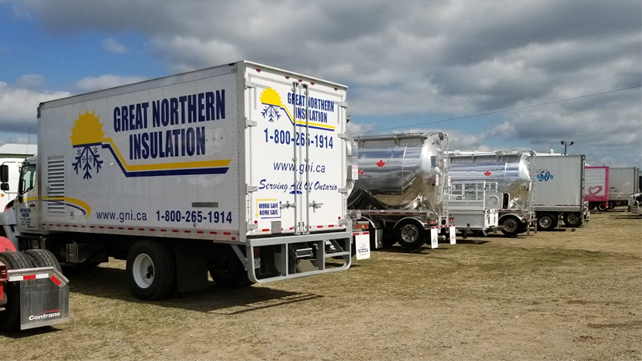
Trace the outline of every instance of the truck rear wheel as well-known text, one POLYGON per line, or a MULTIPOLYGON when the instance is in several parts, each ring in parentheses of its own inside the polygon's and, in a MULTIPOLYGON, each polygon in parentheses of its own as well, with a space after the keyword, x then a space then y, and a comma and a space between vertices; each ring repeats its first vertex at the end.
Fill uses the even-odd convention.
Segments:
POLYGON ((56 270, 61 271, 61 267, 58 261, 52 253, 46 250, 42 249, 33 249, 22 252, 30 257, 35 267, 54 267, 56 270))
POLYGON ((128 274, 130 287, 135 297, 146 300, 155 300, 166 298, 170 293, 175 285, 176 275, 175 263, 171 253, 167 246, 156 242, 146 240, 135 243, 128 252, 126 269, 128 274))
POLYGON ((609 207, 608 203, 604 202, 600 202, 597 206, 598 211, 603 212, 608 210, 609 208, 609 207))
POLYGON ((570 212, 564 214, 564 224, 569 227, 578 227, 582 225, 582 217, 580 213, 576 213, 570 212))
POLYGON ((221 287, 230 289, 243 287, 250 284, 247 271, 235 253, 231 246, 223 246, 219 248, 219 252, 216 256, 213 264, 209 269, 210 274, 215 283, 221 287))
MULTIPOLYGON (((0 312, 0 331, 5 332, 17 331, 20 327, 20 282, 9 282, 4 286, 5 297, 7 297, 7 303, 5 306, 5 310, 0 312)), ((0 262, 4 263, 9 270, 32 268, 34 267, 32 260, 26 255, 20 252, 2 252, 0 255, 0 262)))
POLYGON ((515 217, 510 216, 503 218, 501 222, 501 230, 504 235, 509 236, 514 236, 518 234, 520 229, 520 224, 521 222, 515 217))
POLYGON ((403 247, 409 250, 413 250, 417 249, 423 245, 426 241, 426 233, 422 226, 419 225, 416 221, 410 220, 406 220, 399 224, 395 229, 395 238, 398 243, 403 247))
POLYGON ((545 231, 550 231, 554 229, 557 225, 557 218, 553 216, 554 215, 548 213, 544 213, 537 216, 537 224, 538 230, 545 231))

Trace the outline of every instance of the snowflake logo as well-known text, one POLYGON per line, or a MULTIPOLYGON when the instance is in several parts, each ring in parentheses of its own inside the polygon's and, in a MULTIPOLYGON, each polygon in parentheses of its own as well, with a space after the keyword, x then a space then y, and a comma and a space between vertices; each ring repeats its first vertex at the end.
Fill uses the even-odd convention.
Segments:
POLYGON ((264 118, 268 118, 269 122, 274 122, 274 118, 276 117, 277 121, 280 117, 279 109, 274 105, 267 105, 261 113, 264 118))
POLYGON ((77 150, 77 156, 75 157, 75 161, 72 165, 77 175, 81 169, 85 172, 82 179, 88 179, 92 178, 90 171, 95 168, 97 173, 98 173, 104 161, 100 160, 100 155, 98 152, 98 146, 94 146, 86 145, 77 150))
POLYGON ((102 125, 99 121, 99 117, 95 116, 93 112, 91 114, 86 110, 84 114, 80 114, 72 129, 71 142, 73 147, 77 149, 75 158, 72 164, 74 171, 78 174, 83 171, 83 179, 91 179, 93 170, 98 173, 104 161, 100 159, 99 149, 105 134, 102 130, 102 125))

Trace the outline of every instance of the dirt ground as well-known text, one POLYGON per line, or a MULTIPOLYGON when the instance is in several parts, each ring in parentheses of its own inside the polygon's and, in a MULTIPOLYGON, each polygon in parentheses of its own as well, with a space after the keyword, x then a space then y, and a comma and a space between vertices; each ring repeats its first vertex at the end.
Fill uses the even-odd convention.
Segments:
POLYGON ((113 261, 90 271, 70 275, 70 322, 14 335, 0 335, 0 360, 406 360, 642 360, 642 219, 617 208, 604 214, 592 214, 590 222, 580 228, 538 233, 511 238, 500 236, 460 239, 457 245, 441 244, 438 249, 423 248, 410 254, 397 247, 374 252, 370 260, 356 261, 348 271, 260 285, 238 290, 223 290, 213 284, 208 291, 187 294, 160 302, 141 302, 128 293, 123 261, 113 261))

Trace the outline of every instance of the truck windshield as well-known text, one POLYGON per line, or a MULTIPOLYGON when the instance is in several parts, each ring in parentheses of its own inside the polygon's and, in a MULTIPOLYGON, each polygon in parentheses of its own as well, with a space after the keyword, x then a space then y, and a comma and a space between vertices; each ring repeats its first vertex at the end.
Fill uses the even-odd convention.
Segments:
POLYGON ((19 194, 24 194, 34 188, 36 179, 35 180, 36 174, 36 164, 27 164, 22 167, 19 188, 19 194))

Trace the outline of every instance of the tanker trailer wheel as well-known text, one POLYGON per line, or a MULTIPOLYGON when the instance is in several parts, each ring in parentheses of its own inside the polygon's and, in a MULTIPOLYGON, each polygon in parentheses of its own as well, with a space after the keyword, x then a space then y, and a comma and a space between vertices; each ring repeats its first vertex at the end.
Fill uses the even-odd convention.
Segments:
POLYGON ((175 263, 171 252, 168 247, 160 243, 147 240, 136 242, 131 248, 128 254, 126 267, 129 279, 130 288, 135 297, 146 300, 155 300, 167 297, 173 289, 175 283, 176 275, 175 263))
POLYGON ((504 235, 509 236, 514 236, 518 234, 520 230, 521 224, 521 222, 515 217, 510 216, 503 218, 501 224, 501 231, 504 235))
POLYGON ((250 284, 247 271, 230 245, 223 245, 225 246, 216 247, 216 253, 214 257, 212 265, 209 268, 210 275, 216 284, 224 288, 232 289, 246 286, 250 284))
POLYGON ((581 226, 583 222, 580 213, 568 212, 570 213, 565 213, 564 216, 563 220, 565 225, 569 227, 577 227, 581 226))
POLYGON ((537 216, 537 224, 538 230, 543 231, 550 231, 554 229, 557 225, 557 219, 551 214, 545 213, 537 216))
POLYGON ((608 203, 604 202, 600 202, 597 206, 597 210, 601 212, 604 212, 608 210, 609 208, 609 207, 608 203))
POLYGON ((426 241, 426 233, 422 226, 418 222, 408 219, 410 220, 403 221, 395 227, 395 239, 400 245, 408 250, 415 250, 422 246, 426 241))
MULTIPOLYGON (((4 287, 5 297, 7 297, 7 302, 4 311, 0 311, 0 331, 4 332, 17 331, 20 327, 20 282, 8 282, 4 287)), ((20 252, 2 252, 0 255, 0 262, 4 263, 9 270, 32 268, 34 267, 32 260, 26 255, 20 252)))
POLYGON ((22 252, 30 257, 35 267, 52 267, 59 271, 62 271, 60 263, 58 261, 52 253, 46 250, 42 249, 32 249, 22 252))

